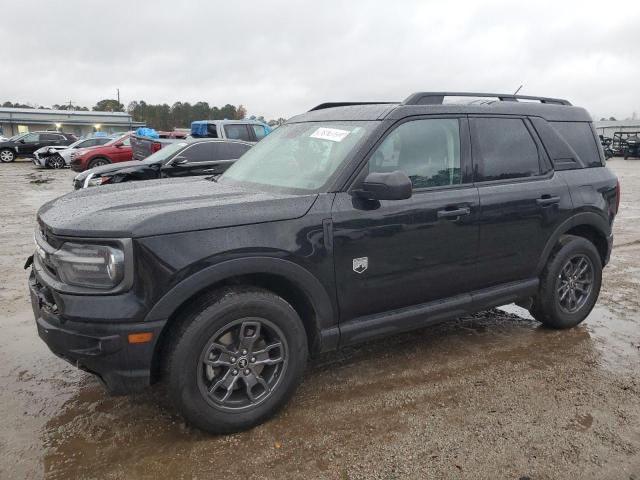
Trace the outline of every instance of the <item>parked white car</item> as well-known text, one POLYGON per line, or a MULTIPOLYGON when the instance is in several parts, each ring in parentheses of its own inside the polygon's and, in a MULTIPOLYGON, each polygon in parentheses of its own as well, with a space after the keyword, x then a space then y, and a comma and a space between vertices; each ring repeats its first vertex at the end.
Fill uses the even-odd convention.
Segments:
POLYGON ((90 148, 103 145, 112 139, 112 137, 92 137, 79 140, 69 145, 59 146, 51 146, 43 147, 35 151, 33 155, 33 164, 39 167, 54 168, 62 168, 69 165, 73 157, 73 153, 82 148, 90 148))

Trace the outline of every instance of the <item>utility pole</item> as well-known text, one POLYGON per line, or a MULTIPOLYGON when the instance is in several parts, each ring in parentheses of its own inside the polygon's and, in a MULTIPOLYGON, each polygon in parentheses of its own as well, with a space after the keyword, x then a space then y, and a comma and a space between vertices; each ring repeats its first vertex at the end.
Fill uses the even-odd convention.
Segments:
POLYGON ((72 103, 74 101, 70 100, 69 101, 69 110, 73 110, 72 103))
POLYGON ((120 95, 119 88, 117 88, 117 96, 118 106, 120 103, 120 95))

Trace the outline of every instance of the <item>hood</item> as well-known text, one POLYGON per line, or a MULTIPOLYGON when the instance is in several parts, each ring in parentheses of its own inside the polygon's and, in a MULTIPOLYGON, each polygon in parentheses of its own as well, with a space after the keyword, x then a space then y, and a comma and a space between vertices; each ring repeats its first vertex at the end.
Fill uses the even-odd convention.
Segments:
POLYGON ((97 167, 90 169, 78 174, 74 179, 80 180, 84 180, 87 176, 91 174, 96 175, 101 175, 106 173, 110 173, 132 167, 148 167, 150 164, 145 164, 137 160, 132 161, 120 162, 119 163, 109 164, 97 167))
POLYGON ((216 183, 197 176, 184 179, 169 179, 140 182, 129 182, 76 191, 44 204, 38 212, 38 221, 55 235, 86 237, 140 237, 292 219, 301 217, 312 207, 317 195, 295 195, 276 193, 258 192, 216 183))
POLYGON ((55 150, 59 152, 68 149, 68 146, 55 146, 51 145, 53 146, 45 146, 38 149, 33 153, 44 153, 49 151, 50 150, 55 150))

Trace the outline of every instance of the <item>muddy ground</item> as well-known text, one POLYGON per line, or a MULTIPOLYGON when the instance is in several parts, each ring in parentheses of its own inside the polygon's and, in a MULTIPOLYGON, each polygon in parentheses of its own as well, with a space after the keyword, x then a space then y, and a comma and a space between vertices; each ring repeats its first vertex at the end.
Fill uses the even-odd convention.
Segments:
POLYGON ((33 250, 34 213, 43 202, 71 190, 71 171, 38 171, 25 160, 0 166, 0 479, 27 478, 308 478, 481 478, 540 479, 549 478, 640 479, 640 161, 613 159, 609 165, 621 178, 623 194, 612 260, 605 272, 602 294, 595 310, 579 328, 562 332, 544 329, 518 309, 494 310, 435 327, 367 344, 314 360, 296 397, 275 419, 248 432, 226 436, 209 436, 190 428, 167 408, 158 389, 131 397, 108 397, 97 380, 53 356, 37 336, 28 299, 23 261, 33 250))

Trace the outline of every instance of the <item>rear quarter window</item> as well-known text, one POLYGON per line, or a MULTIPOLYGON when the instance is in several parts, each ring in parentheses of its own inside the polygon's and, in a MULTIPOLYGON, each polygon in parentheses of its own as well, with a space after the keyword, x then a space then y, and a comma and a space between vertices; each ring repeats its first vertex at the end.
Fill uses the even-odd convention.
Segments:
POLYGON ((602 166, 602 162, 599 151, 598 145, 590 123, 586 122, 548 122, 567 143, 574 151, 580 162, 587 167, 593 167, 602 166))

